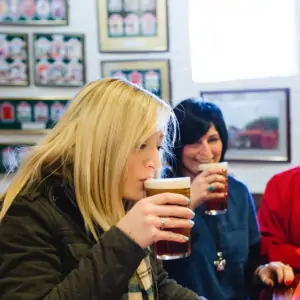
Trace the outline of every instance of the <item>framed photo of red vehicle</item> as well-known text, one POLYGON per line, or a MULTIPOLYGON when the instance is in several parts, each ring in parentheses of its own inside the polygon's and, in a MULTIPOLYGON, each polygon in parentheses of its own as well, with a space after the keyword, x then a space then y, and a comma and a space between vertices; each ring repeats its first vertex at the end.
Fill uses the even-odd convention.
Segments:
POLYGON ((279 88, 277 89, 247 90, 221 91, 202 91, 200 94, 204 101, 212 102, 219 106, 223 113, 228 131, 228 149, 225 158, 228 161, 245 162, 291 162, 290 132, 290 91, 286 88, 279 88))

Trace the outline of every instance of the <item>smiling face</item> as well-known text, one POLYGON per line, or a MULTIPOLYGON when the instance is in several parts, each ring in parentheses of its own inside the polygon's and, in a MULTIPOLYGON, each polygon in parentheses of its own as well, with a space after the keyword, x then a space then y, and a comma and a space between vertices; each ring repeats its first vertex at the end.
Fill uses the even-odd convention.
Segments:
POLYGON ((145 196, 144 182, 148 179, 154 177, 156 171, 161 167, 160 150, 162 145, 163 137, 163 133, 160 131, 151 136, 146 142, 141 145, 138 149, 134 149, 130 155, 127 163, 127 167, 124 184, 123 194, 123 198, 129 200, 137 201, 141 199, 145 196))
POLYGON ((207 133, 194 143, 184 146, 182 153, 182 166, 181 173, 184 175, 190 174, 191 175, 195 175, 199 172, 198 167, 199 164, 208 163, 216 163, 220 162, 222 154, 223 145, 219 134, 214 125, 211 125, 207 133))

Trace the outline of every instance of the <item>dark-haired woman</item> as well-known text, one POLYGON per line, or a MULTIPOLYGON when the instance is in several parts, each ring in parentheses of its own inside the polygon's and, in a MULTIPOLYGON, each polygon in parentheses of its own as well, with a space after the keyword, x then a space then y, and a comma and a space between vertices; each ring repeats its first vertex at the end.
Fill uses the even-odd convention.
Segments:
POLYGON ((287 284, 291 284, 294 278, 293 272, 291 268, 279 262, 275 262, 260 266, 260 246, 261 238, 258 228, 253 200, 246 186, 231 176, 228 176, 228 211, 224 214, 214 216, 206 215, 203 203, 219 197, 224 197, 225 179, 220 173, 220 168, 206 170, 199 174, 199 164, 218 163, 223 161, 228 146, 228 134, 222 113, 216 105, 196 99, 187 99, 175 107, 175 113, 179 123, 179 130, 173 155, 169 160, 170 168, 165 170, 164 177, 171 177, 190 176, 192 181, 191 192, 191 204, 196 213, 195 220, 195 225, 192 231, 192 249, 190 257, 179 260, 166 261, 164 265, 171 276, 179 283, 212 300, 245 299, 250 296, 254 297, 258 291, 252 283, 256 282, 273 285, 277 282, 287 284))

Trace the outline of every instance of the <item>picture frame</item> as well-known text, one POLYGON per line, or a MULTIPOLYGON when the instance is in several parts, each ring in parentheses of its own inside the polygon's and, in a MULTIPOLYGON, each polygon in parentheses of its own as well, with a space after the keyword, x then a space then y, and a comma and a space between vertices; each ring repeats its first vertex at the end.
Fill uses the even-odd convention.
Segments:
POLYGON ((225 160, 239 162, 271 162, 286 163, 291 161, 290 120, 290 90, 287 88, 277 88, 273 89, 263 89, 224 91, 202 91, 200 95, 204 101, 215 103, 220 108, 223 113, 228 132, 228 149, 225 156, 225 160))
POLYGON ((19 166, 21 161, 27 154, 35 144, 33 143, 21 143, 15 142, 17 143, 0 143, 0 174, 4 174, 10 172, 16 172, 19 166))
POLYGON ((0 98, 0 134, 41 134, 46 133, 49 129, 53 128, 60 119, 64 112, 70 100, 65 98, 23 98, 0 98))
POLYGON ((160 60, 123 60, 109 61, 109 60, 101 62, 101 74, 102 78, 111 77, 115 77, 127 80, 142 87, 156 95, 167 102, 172 106, 171 89, 171 82, 170 78, 171 74, 170 69, 170 61, 167 59, 162 59, 160 60))
POLYGON ((28 25, 33 26, 61 26, 68 25, 69 9, 68 0, 11 0, 7 1, 5 0, 1 0, 0 7, 0 25, 5 25, 9 26, 13 25, 26 26, 28 25))
POLYGON ((57 33, 53 34, 49 33, 36 33, 33 35, 34 53, 34 63, 35 85, 38 86, 82 87, 86 82, 85 65, 85 49, 84 42, 85 38, 84 34, 66 33, 57 33))
POLYGON ((29 86, 30 82, 29 67, 28 36, 28 34, 22 33, 16 33, 0 32, 0 86, 29 86))
POLYGON ((99 51, 103 53, 126 53, 149 52, 167 52, 169 48, 168 10, 168 0, 97 0, 98 19, 99 51))

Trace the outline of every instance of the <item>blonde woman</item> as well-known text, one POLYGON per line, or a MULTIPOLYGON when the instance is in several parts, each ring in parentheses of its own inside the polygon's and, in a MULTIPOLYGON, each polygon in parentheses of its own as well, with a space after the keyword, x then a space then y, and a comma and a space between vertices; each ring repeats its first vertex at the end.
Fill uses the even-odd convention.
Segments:
POLYGON ((1 300, 49 299, 99 299, 103 300, 126 299, 172 299, 185 300, 201 298, 169 279, 150 247, 155 241, 162 240, 185 242, 187 237, 160 230, 162 217, 176 217, 167 219, 165 227, 192 227, 194 213, 188 208, 180 206, 190 200, 176 194, 162 194, 145 199, 143 183, 147 179, 153 177, 160 164, 160 149, 163 145, 165 131, 172 115, 171 109, 166 103, 147 92, 124 81, 116 79, 106 79, 93 82, 83 88, 73 100, 60 121, 41 143, 35 147, 22 165, 2 197, 2 209, 0 215, 0 286, 1 300))

